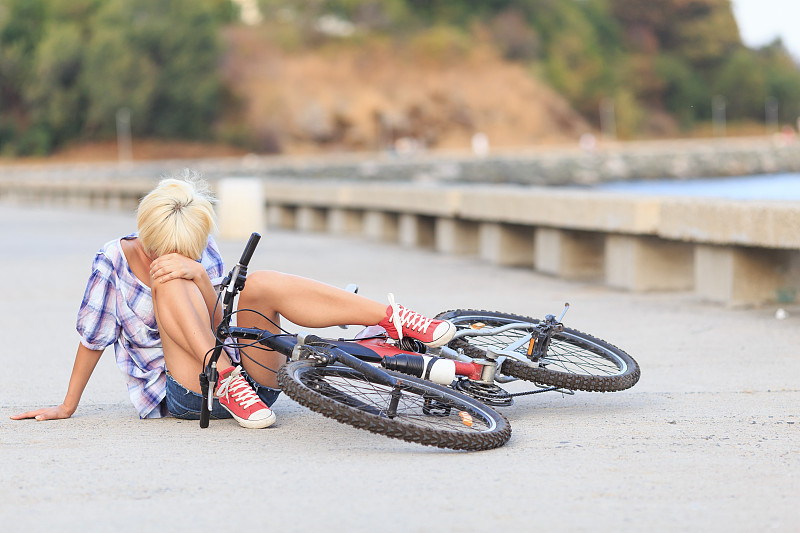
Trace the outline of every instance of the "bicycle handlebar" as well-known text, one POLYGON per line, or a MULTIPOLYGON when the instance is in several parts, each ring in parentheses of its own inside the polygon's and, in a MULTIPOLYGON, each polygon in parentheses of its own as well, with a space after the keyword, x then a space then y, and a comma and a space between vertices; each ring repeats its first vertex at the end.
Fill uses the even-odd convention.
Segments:
MULTIPOLYGON (((224 292, 223 303, 223 318, 216 330, 216 335, 218 339, 223 336, 230 324, 233 302, 236 294, 244 288, 248 265, 261 237, 259 233, 253 232, 248 241, 239 262, 225 279, 222 288, 224 292)), ((203 399, 200 417, 200 428, 208 428, 210 416, 210 405, 213 401, 214 388, 218 379, 218 373, 216 367, 216 363, 222 352, 222 345, 219 341, 199 377, 203 399)))
POLYGON ((247 267, 257 246, 261 236, 259 233, 253 232, 250 237, 247 244, 245 249, 239 261, 240 266, 247 267))

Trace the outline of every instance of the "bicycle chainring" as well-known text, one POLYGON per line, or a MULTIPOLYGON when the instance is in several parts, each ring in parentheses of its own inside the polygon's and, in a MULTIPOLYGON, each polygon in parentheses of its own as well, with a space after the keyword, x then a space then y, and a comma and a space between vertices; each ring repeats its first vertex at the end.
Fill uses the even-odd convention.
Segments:
POLYGON ((473 397, 486 404, 492 406, 506 407, 513 404, 513 396, 502 388, 494 384, 481 383, 467 379, 457 379, 451 386, 453 389, 473 397))

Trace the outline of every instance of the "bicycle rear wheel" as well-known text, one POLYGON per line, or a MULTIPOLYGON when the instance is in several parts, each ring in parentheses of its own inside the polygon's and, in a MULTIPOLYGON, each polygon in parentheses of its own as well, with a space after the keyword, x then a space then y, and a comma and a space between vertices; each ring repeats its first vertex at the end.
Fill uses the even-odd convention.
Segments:
MULTIPOLYGON (((507 350, 511 347, 520 354, 518 359, 507 357, 499 370, 502 374, 542 384, 566 389, 599 392, 609 392, 625 390, 635 385, 640 376, 640 367, 630 355, 603 340, 570 328, 565 328, 562 332, 554 334, 546 356, 535 363, 527 361, 527 342, 520 344, 520 340, 527 339, 534 328, 511 329, 495 335, 463 337, 450 342, 449 346, 454 349, 461 349, 469 357, 484 358, 486 349, 507 350)), ((441 313, 435 318, 452 321, 458 329, 473 328, 477 326, 491 328, 516 322, 539 323, 536 319, 518 315, 489 311, 467 310, 454 310, 441 313)))
POLYGON ((390 417, 390 405, 396 392, 392 387, 371 382, 360 372, 341 365, 313 366, 311 361, 301 360, 288 363, 278 371, 278 381, 283 391, 294 400, 312 410, 343 423, 389 437, 436 447, 472 451, 492 449, 503 445, 509 440, 511 432, 510 425, 503 415, 473 399, 449 389, 403 374, 388 372, 400 381, 400 395, 395 414, 390 417))

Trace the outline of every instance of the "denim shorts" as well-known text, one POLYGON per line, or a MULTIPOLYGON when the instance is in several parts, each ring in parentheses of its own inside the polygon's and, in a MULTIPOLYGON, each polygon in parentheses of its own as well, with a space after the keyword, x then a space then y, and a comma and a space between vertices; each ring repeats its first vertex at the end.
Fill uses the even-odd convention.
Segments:
MULTIPOLYGON (((166 376, 167 384, 165 402, 170 415, 177 418, 192 420, 199 420, 203 401, 202 395, 189 390, 182 386, 167 371, 166 376)), ((257 383, 242 369, 242 374, 251 385, 259 397, 267 406, 271 406, 277 399, 281 391, 257 383)), ((212 419, 221 419, 232 418, 231 414, 219 403, 218 399, 214 398, 213 405, 210 415, 212 419)))

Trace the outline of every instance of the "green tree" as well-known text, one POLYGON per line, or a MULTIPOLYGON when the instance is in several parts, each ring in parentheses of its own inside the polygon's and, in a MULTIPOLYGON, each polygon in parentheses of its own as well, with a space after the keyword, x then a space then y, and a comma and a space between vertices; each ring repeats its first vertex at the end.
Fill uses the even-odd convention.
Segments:
POLYGON ((31 122, 41 129, 45 129, 49 132, 52 142, 56 144, 77 137, 81 133, 86 104, 86 96, 80 82, 80 78, 83 61, 83 47, 80 28, 76 24, 64 23, 53 27, 42 41, 36 51, 34 67, 35 76, 31 78, 25 96, 29 105, 31 122))
POLYGON ((727 116, 731 119, 762 119, 764 115, 764 107, 767 95, 766 79, 762 65, 754 52, 742 47, 727 58, 721 67, 717 76, 713 87, 716 93, 725 97, 727 104, 727 116))
POLYGON ((471 0, 449 1, 411 0, 406 0, 410 10, 430 24, 452 24, 467 26, 477 18, 482 18, 488 15, 495 14, 508 8, 519 2, 512 0, 471 0))
POLYGON ((135 2, 111 0, 0 0, 0 149, 4 153, 41 153, 77 137, 108 137, 114 135, 116 111, 123 106, 132 109, 134 131, 138 134, 171 137, 206 138, 212 135, 215 120, 221 111, 222 88, 218 68, 221 51, 219 36, 221 24, 230 20, 233 11, 229 0, 139 0, 135 2))
POLYGON ((1 0, 0 5, 0 153, 17 153, 23 145, 30 151, 46 150, 50 139, 40 132, 29 134, 28 108, 24 92, 34 74, 34 66, 31 59, 43 35, 47 11, 47 3, 43 0, 1 0))
POLYGON ((794 126, 800 115, 800 70, 780 40, 776 40, 775 42, 761 49, 758 53, 765 66, 764 70, 768 96, 775 98, 779 106, 779 120, 794 126))
POLYGON ((92 24, 94 31, 88 45, 84 81, 89 91, 88 127, 101 135, 113 132, 116 110, 122 107, 131 108, 134 131, 139 134, 172 137, 205 138, 211 136, 213 124, 220 111, 222 87, 217 69, 221 52, 218 36, 219 22, 214 4, 192 0, 141 0, 134 3, 123 0, 108 0, 98 12, 92 24))
POLYGON ((626 67, 616 35, 617 27, 602 2, 595 1, 579 2, 554 2, 550 0, 532 0, 531 7, 534 24, 545 40, 545 70, 548 80, 567 97, 576 108, 596 124, 600 102, 605 98, 613 96, 618 92, 626 67))
POLYGON ((695 0, 688 2, 684 0, 677 10, 677 17, 670 26, 673 41, 668 49, 677 52, 696 68, 703 69, 716 67, 728 56, 741 46, 741 40, 729 0, 705 0, 701 2, 695 0))
POLYGON ((656 58, 655 65, 655 71, 663 82, 663 103, 665 108, 674 115, 683 129, 689 129, 696 120, 709 117, 709 104, 711 97, 708 87, 703 78, 693 71, 689 63, 680 56, 672 54, 665 54, 656 58))

